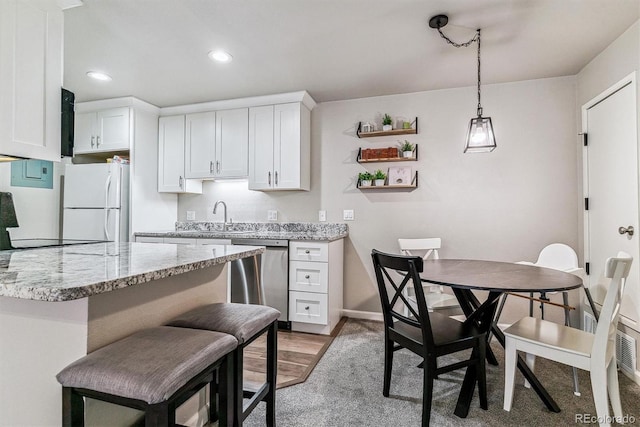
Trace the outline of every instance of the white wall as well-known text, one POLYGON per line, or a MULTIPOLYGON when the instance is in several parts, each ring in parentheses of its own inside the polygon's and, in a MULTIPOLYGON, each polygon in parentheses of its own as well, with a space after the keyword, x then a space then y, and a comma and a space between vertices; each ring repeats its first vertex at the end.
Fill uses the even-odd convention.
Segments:
MULTIPOLYGON (((342 222, 342 209, 355 209, 355 221, 349 222, 350 236, 345 245, 345 309, 380 312, 370 259, 371 248, 397 252, 396 238, 415 236, 439 236, 443 238, 442 257, 467 257, 509 261, 535 260, 540 249, 548 243, 559 241, 576 247, 578 236, 576 183, 575 80, 572 76, 482 87, 485 113, 492 117, 498 142, 497 150, 489 154, 463 154, 462 149, 468 123, 476 108, 475 87, 335 102, 319 104, 312 113, 312 176, 310 192, 278 192, 266 193, 247 191, 245 182, 206 183, 202 195, 179 195, 179 219, 185 219, 186 210, 195 210, 198 219, 220 219, 221 215, 211 216, 207 211, 218 198, 229 203, 229 216, 236 220, 265 220, 267 209, 278 209, 281 221, 317 221, 317 209, 326 209, 328 222, 342 222), (419 145, 419 161, 400 164, 419 169, 419 188, 410 192, 364 192, 355 188, 356 174, 366 169, 355 161, 358 147, 384 147, 398 144, 399 137, 359 139, 354 134, 359 120, 372 120, 385 113, 406 118, 419 117, 419 133, 405 138, 419 145)), ((395 164, 370 164, 367 169, 386 168, 395 164)))

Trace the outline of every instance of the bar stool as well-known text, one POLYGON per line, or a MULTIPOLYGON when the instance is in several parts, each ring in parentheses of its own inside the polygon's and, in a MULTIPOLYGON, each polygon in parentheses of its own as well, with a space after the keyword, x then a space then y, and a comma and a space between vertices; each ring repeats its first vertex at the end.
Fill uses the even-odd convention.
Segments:
POLYGON ((216 303, 196 308, 179 316, 168 323, 169 326, 199 329, 221 332, 235 336, 238 342, 238 347, 233 353, 233 388, 235 392, 234 407, 234 426, 241 424, 261 400, 266 402, 266 426, 275 426, 275 397, 277 366, 277 320, 281 313, 277 310, 267 306, 247 304, 225 303, 216 303), (243 389, 243 349, 265 332, 267 332, 266 382, 256 392, 243 389), (251 398, 245 408, 243 397, 251 398))
MULTIPOLYGON (((84 396, 95 399, 145 411, 145 426, 175 426, 175 412, 178 407, 214 379, 214 372, 219 371, 219 399, 222 410, 219 414, 219 426, 227 426, 233 423, 232 405, 227 396, 233 396, 230 378, 232 371, 232 352, 237 348, 237 340, 231 335, 210 331, 162 326, 143 330, 99 349, 74 362, 62 370, 56 377, 63 388, 63 426, 84 426, 84 396)), ((215 393, 210 393, 211 417, 214 421, 218 417, 215 393)))

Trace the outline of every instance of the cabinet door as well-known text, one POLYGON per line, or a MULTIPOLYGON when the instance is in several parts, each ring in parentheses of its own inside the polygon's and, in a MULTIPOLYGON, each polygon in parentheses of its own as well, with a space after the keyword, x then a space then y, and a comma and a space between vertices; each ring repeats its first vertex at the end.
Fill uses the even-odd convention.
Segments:
POLYGON ((203 113, 191 114, 186 115, 185 164, 185 176, 188 178, 209 178, 214 176, 215 166, 215 138, 216 116, 216 112, 207 112, 203 113))
POLYGON ((79 154, 91 152, 95 150, 95 133, 96 113, 79 113, 75 115, 74 122, 74 153, 79 154))
POLYGON ((158 177, 158 192, 182 192, 185 184, 184 173, 184 143, 185 121, 184 115, 179 116, 163 117, 159 118, 159 154, 158 177))
POLYGON ((96 147, 96 151, 109 151, 130 150, 130 109, 127 107, 110 109, 97 112, 96 147))
POLYGON ((232 178, 247 177, 248 171, 248 108, 220 111, 216 111, 216 129, 215 176, 223 178, 232 178))
POLYGON ((309 174, 309 145, 307 141, 309 130, 303 131, 301 112, 304 107, 299 103, 276 105, 274 111, 274 168, 275 179, 274 184, 276 189, 309 189, 308 178, 303 180, 303 174, 309 174))
POLYGON ((0 153, 10 155, 35 159, 60 161, 60 116, 62 72, 63 13, 53 0, 27 1, 4 0, 0 2, 0 94, 0 153))
POLYGON ((249 173, 248 188, 252 190, 257 190, 272 189, 274 180, 273 172, 274 144, 274 106, 264 106, 249 109, 249 173))

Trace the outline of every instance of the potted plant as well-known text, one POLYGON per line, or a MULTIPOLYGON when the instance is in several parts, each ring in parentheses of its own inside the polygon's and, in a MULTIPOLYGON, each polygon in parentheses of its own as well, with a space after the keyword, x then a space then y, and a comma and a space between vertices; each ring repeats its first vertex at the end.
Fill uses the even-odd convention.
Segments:
POLYGON ((382 121, 383 125, 383 131, 388 131, 392 130, 392 121, 391 117, 387 114, 385 114, 382 121))
POLYGON ((358 174, 358 178, 360 182, 360 186, 363 187, 367 187, 372 185, 372 183, 373 175, 367 171, 367 172, 360 173, 358 174))
POLYGON ((412 144, 407 140, 405 140, 401 147, 401 150, 403 154, 403 157, 408 158, 414 157, 413 156, 414 144, 412 144))
POLYGON ((374 173, 373 177, 375 185, 376 186, 384 186, 385 181, 387 176, 382 170, 376 170, 374 173))

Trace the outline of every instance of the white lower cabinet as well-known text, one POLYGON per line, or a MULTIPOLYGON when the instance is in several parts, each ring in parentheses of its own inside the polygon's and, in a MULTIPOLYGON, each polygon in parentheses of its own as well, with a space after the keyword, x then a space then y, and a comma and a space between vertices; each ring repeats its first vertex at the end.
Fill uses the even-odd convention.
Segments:
POLYGON ((199 245, 230 245, 232 240, 228 239, 204 238, 194 238, 172 237, 140 236, 136 236, 135 242, 150 243, 171 243, 176 244, 199 245))
POLYGON ((329 335, 337 325, 342 315, 343 303, 343 239, 330 242, 291 241, 289 248, 289 319, 292 323, 292 330, 297 331, 329 335))

